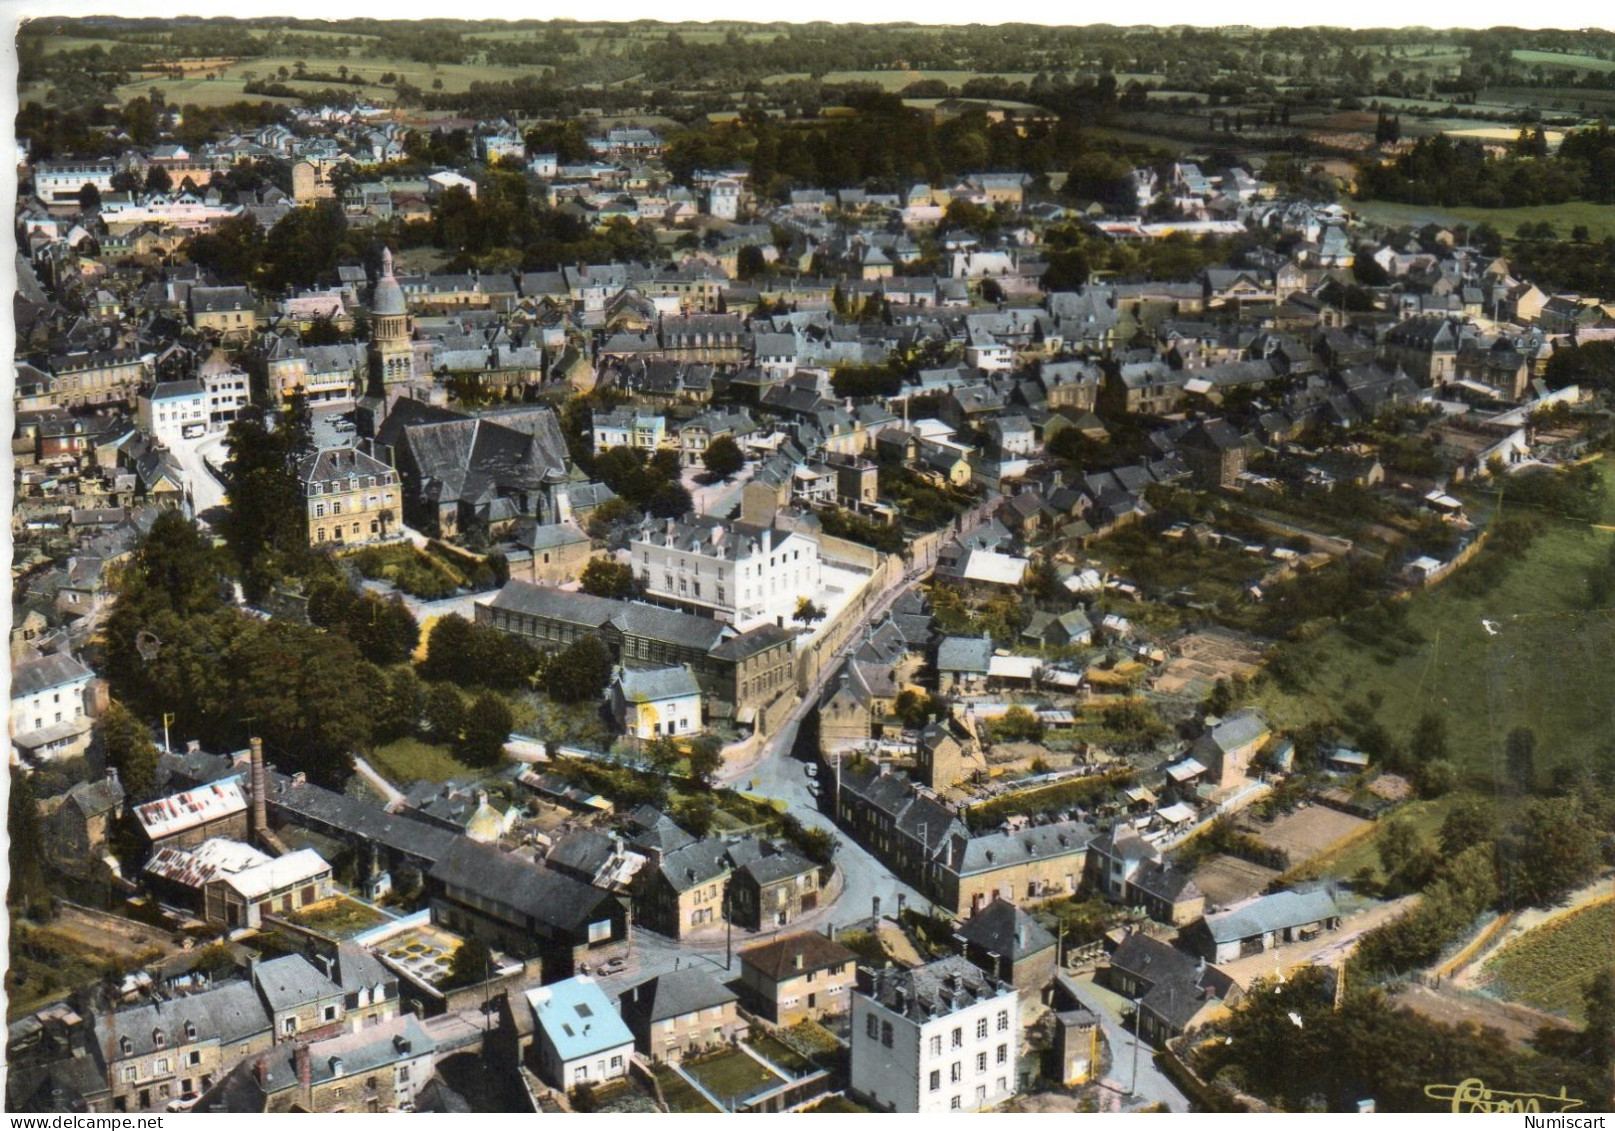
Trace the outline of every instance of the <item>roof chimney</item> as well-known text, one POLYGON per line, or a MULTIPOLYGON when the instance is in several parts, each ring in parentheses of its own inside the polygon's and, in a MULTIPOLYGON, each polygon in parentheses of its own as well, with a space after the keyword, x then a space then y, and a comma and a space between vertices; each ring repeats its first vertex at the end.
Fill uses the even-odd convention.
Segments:
POLYGON ((260 1055, 254 1064, 253 1073, 255 1079, 260 1088, 265 1086, 273 1079, 268 1066, 268 1059, 267 1055, 260 1055))
POLYGON ((308 1046, 304 1044, 298 1044, 294 1049, 294 1063, 300 1084, 305 1089, 310 1089, 311 1083, 312 1069, 308 1046))

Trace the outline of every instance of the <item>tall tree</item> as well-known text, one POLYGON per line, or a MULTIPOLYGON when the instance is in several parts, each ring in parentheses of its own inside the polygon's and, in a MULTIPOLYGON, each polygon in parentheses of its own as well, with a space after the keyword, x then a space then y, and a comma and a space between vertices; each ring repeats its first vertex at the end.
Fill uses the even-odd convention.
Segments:
POLYGON ((7 893, 7 905, 13 909, 38 917, 49 913, 49 894, 43 870, 44 844, 38 813, 37 802, 29 775, 14 772, 11 776, 8 812, 10 883, 7 893))
POLYGON ((610 652, 597 636, 591 634, 580 638, 563 651, 547 666, 545 674, 545 689, 552 698, 565 703, 583 702, 600 696, 611 676, 612 661, 610 652))
POLYGON ((100 734, 106 764, 116 771, 129 799, 138 802, 152 798, 156 792, 159 751, 152 739, 150 730, 119 701, 113 700, 99 722, 100 734))
POLYGON ((459 749, 462 759, 475 766, 489 767, 498 765, 514 724, 514 720, 510 707, 502 697, 491 692, 484 692, 474 700, 465 713, 459 749))

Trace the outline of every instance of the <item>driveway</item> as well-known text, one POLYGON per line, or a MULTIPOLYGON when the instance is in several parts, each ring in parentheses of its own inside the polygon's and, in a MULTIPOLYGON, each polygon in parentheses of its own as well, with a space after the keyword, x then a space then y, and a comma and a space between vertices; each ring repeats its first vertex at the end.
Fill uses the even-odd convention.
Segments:
POLYGON ((1060 975, 1061 984, 1098 1017, 1102 1031, 1111 1051, 1111 1067, 1101 1086, 1128 1097, 1128 1106, 1143 1106, 1158 1102, 1173 1113, 1190 1112, 1190 1102, 1155 1066, 1152 1048, 1146 1043, 1136 1040, 1123 1024, 1124 1017, 1132 1012, 1132 1003, 1088 980, 1082 980, 1060 975))

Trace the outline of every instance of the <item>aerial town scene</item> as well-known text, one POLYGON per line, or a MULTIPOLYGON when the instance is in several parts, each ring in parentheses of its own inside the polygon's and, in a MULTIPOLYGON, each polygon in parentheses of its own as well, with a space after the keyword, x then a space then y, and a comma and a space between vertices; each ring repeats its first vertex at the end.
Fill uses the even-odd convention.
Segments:
POLYGON ((17 26, 6 1111, 43 1113, 1608 1112, 1615 1101, 1615 114, 1615 31, 874 24, 483 19, 41 17, 17 26))

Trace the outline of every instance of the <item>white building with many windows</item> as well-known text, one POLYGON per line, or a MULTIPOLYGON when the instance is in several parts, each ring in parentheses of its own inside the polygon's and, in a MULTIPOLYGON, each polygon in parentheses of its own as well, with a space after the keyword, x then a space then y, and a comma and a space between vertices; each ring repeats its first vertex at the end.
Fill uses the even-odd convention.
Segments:
POLYGON ((766 622, 784 628, 794 617, 799 598, 819 599, 823 577, 818 540, 801 531, 788 531, 703 517, 647 523, 630 545, 633 566, 651 600, 676 605, 748 629, 766 622))
POLYGON ((851 1088, 858 1097, 879 1110, 910 1113, 975 1112, 993 1107, 1015 1094, 1021 1031, 1018 997, 1013 985, 992 977, 962 957, 951 956, 912 970, 893 968, 860 973, 860 985, 853 997, 851 1044, 851 1088))
POLYGON ((149 433, 165 446, 172 448, 181 440, 198 438, 208 432, 209 412, 209 398, 206 386, 200 379, 160 382, 148 393, 141 393, 137 401, 137 421, 141 429, 149 433))

